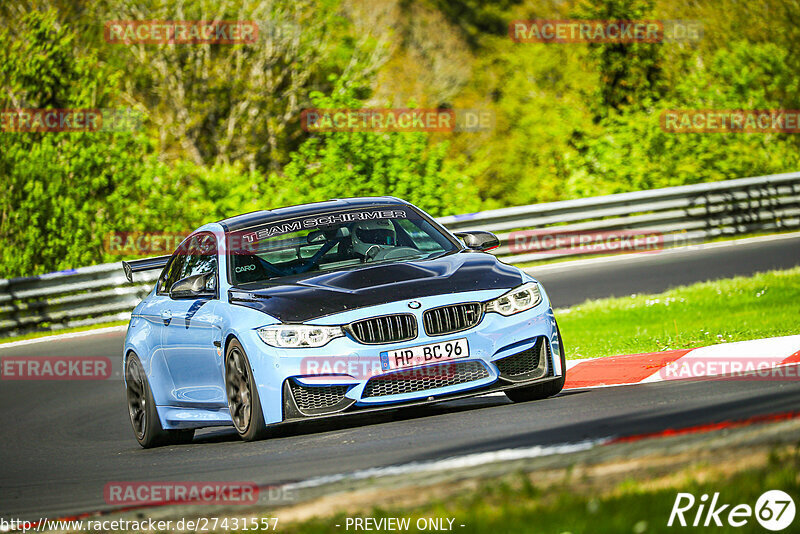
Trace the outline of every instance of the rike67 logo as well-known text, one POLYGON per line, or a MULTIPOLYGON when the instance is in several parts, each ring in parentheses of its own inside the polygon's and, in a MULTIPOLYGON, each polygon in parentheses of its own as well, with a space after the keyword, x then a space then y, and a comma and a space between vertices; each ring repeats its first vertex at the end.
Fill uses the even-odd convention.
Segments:
POLYGON ((698 500, 692 493, 678 493, 670 514, 667 526, 692 527, 721 527, 727 525, 738 528, 746 525, 751 522, 753 518, 764 528, 771 531, 781 531, 792 525, 796 514, 795 504, 791 496, 781 490, 770 490, 760 496, 753 507, 747 504, 740 504, 734 505, 722 502, 719 491, 709 498, 709 494, 703 494, 698 500))

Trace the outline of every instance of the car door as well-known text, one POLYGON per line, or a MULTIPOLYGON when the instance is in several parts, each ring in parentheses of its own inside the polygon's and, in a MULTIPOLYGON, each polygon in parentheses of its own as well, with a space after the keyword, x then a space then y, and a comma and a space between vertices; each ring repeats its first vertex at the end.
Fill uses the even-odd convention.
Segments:
POLYGON ((164 324, 161 315, 165 305, 163 296, 156 294, 148 297, 141 303, 136 311, 136 316, 131 318, 131 328, 135 331, 138 338, 144 341, 141 350, 142 354, 138 355, 145 369, 152 388, 154 397, 157 403, 164 403, 165 392, 160 388, 153 370, 158 368, 163 355, 161 353, 164 324))
MULTIPOLYGON (((221 321, 218 313, 219 301, 217 297, 179 298, 168 296, 162 313, 164 325, 162 343, 163 354, 174 385, 173 396, 178 405, 213 408, 226 406, 222 366, 222 354, 215 342, 221 346, 221 321)), ((210 232, 189 236, 177 253, 185 256, 177 281, 197 274, 211 274, 209 283, 218 288, 218 263, 216 238, 210 232)))

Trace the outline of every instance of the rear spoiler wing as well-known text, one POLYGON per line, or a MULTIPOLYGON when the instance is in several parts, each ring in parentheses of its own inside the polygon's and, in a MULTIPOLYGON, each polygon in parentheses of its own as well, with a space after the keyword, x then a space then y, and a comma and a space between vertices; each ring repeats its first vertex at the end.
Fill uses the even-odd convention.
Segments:
POLYGON ((167 264, 171 257, 171 255, 162 256, 121 262, 126 277, 129 282, 133 283, 133 273, 150 270, 161 269, 167 264))

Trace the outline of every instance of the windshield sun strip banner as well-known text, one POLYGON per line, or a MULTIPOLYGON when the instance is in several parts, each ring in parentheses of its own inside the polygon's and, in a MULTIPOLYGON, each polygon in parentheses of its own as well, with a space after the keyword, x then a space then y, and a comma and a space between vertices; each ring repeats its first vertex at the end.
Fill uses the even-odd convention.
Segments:
POLYGON ((257 228, 244 231, 231 232, 229 236, 230 248, 234 251, 238 249, 237 244, 246 249, 251 243, 279 235, 287 234, 331 225, 351 222, 381 219, 404 219, 409 217, 405 209, 386 209, 363 211, 336 212, 317 215, 269 224, 257 228))

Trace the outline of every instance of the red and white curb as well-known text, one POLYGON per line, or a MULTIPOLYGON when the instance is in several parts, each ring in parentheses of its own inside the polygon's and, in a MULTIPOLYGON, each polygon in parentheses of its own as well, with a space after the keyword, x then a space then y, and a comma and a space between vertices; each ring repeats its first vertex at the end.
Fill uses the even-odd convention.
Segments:
POLYGON ((580 360, 568 360, 565 389, 616 386, 678 380, 736 376, 778 380, 799 380, 798 366, 793 364, 800 364, 800 335, 787 336, 721 344, 698 348, 580 360))

